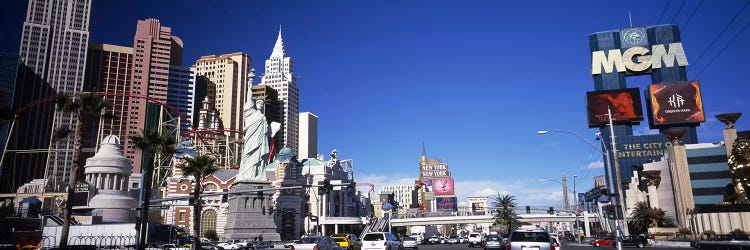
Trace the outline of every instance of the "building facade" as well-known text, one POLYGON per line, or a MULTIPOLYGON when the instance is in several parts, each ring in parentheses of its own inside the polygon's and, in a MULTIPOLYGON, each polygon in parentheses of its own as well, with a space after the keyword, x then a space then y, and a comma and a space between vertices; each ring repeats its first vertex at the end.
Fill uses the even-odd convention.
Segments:
POLYGON ((393 194, 393 200, 397 202, 397 207, 400 209, 405 209, 409 208, 412 203, 413 196, 412 195, 415 188, 413 185, 402 185, 400 186, 384 186, 381 188, 379 193, 383 194, 384 193, 389 193, 393 194))
POLYGON ((190 123, 193 121, 193 114, 196 108, 195 91, 195 72, 194 68, 174 65, 170 65, 169 70, 167 101, 167 105, 172 106, 185 117, 180 117, 180 133, 188 131, 192 128, 190 123))
MULTIPOLYGON (((133 44, 134 54, 131 85, 129 94, 137 96, 152 98, 163 103, 167 103, 167 96, 169 81, 169 71, 171 65, 181 66, 183 43, 179 37, 172 35, 170 27, 162 26, 159 20, 155 19, 138 20, 133 44)), ((142 132, 146 127, 146 117, 147 101, 141 98, 130 98, 126 136, 140 136, 142 132)), ((140 173, 143 156, 141 150, 135 147, 129 140, 125 140, 125 155, 133 161, 133 172, 140 173)))
MULTIPOLYGON (((127 125, 127 121, 129 106, 129 98, 121 95, 129 93, 131 85, 131 78, 133 58, 133 49, 129 47, 105 44, 90 43, 88 52, 86 70, 86 75, 84 79, 84 88, 86 91, 99 92, 106 92, 115 96, 103 96, 104 99, 112 104, 110 108, 104 112, 112 114, 111 118, 99 120, 94 129, 93 133, 95 133, 92 139, 96 140, 95 148, 99 148, 99 144, 107 135, 113 135, 119 138, 126 138, 125 132, 127 125)), ((90 147, 91 143, 84 143, 85 146, 90 147)))
MULTIPOLYGON (((13 106, 19 107, 49 96, 55 93, 81 93, 83 86, 86 57, 88 45, 91 0, 64 0, 60 1, 40 0, 29 0, 26 18, 24 22, 19 52, 20 64, 13 106)), ((74 135, 51 143, 51 137, 54 130, 61 127, 73 128, 77 120, 75 115, 55 111, 55 105, 45 104, 27 110, 16 122, 16 126, 24 128, 13 133, 9 148, 28 150, 33 150, 34 153, 22 154, 12 154, 6 157, 6 167, 19 169, 20 171, 8 187, 17 187, 35 178, 47 178, 53 180, 53 183, 63 183, 68 180, 73 163, 74 135)))
POLYGON ((313 158, 317 157, 317 147, 318 117, 314 114, 310 112, 300 112, 299 115, 299 155, 304 158, 313 158))
POLYGON ((282 126, 281 134, 284 147, 290 148, 296 151, 298 150, 298 130, 299 126, 298 122, 299 104, 299 91, 297 85, 297 78, 294 74, 293 60, 286 53, 280 29, 278 37, 271 54, 270 58, 265 61, 265 73, 261 79, 261 85, 268 85, 277 91, 279 100, 281 104, 282 126))
MULTIPOLYGON (((15 90, 16 80, 19 64, 19 57, 17 54, 7 53, 0 53, 0 109, 4 110, 8 110, 12 107, 14 90, 15 90)), ((6 121, 0 128, 0 152, 4 150, 7 140, 9 125, 6 121)), ((0 175, 6 176, 6 173, 0 172, 0 175)))

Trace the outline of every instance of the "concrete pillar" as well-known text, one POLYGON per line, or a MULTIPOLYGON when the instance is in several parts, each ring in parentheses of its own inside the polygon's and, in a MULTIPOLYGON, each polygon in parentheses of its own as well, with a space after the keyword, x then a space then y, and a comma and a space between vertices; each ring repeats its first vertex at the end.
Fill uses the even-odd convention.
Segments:
POLYGON ((723 132, 724 139, 727 156, 730 155, 733 148, 733 144, 737 137, 737 133, 734 125, 739 117, 740 117, 741 113, 727 113, 721 114, 715 116, 717 119, 726 124, 726 126, 723 132))
POLYGON ((339 224, 334 224, 334 232, 335 234, 339 234, 339 224))
POLYGON ((687 132, 684 130, 667 130, 663 132, 669 139, 671 145, 666 146, 669 160, 670 175, 672 180, 676 206, 675 216, 679 227, 689 227, 689 223, 687 213, 688 209, 694 209, 694 198, 690 181, 688 165, 685 146, 681 143, 680 138, 687 132))
POLYGON ((591 237, 591 232, 590 230, 591 226, 589 217, 589 213, 586 211, 584 211, 583 215, 584 219, 585 235, 585 237, 591 237))

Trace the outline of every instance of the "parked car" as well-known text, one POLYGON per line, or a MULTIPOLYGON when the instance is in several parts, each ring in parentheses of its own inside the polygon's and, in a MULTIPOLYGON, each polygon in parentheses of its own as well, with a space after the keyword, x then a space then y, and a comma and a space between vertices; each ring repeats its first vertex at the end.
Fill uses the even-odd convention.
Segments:
POLYGON ((429 238, 428 243, 431 244, 439 244, 440 242, 440 238, 437 236, 431 236, 433 237, 429 238))
POLYGON ((291 246, 291 250, 339 250, 341 249, 337 243, 329 236, 305 236, 296 243, 291 246))
POLYGON ((284 245, 285 248, 291 248, 292 245, 299 242, 299 240, 291 240, 293 241, 286 242, 284 245))
POLYGON ((612 237, 604 237, 600 239, 596 239, 590 242, 591 245, 594 246, 612 246, 617 241, 612 237))
POLYGON ((396 236, 389 232, 371 232, 364 235, 362 239, 362 249, 367 250, 397 250, 402 247, 401 243, 396 237, 396 236))
POLYGON ((469 246, 470 248, 476 246, 481 246, 482 242, 482 237, 481 233, 475 232, 471 233, 470 232, 468 238, 469 246))
POLYGON ((485 250, 490 249, 502 249, 504 246, 504 242, 503 238, 499 235, 487 235, 482 242, 482 246, 485 250))
POLYGON ((511 250, 540 249, 552 249, 552 240, 549 234, 545 229, 538 227, 519 227, 511 232, 509 238, 509 242, 506 243, 506 249, 511 250))
POLYGON ((216 244, 218 245, 216 246, 225 250, 233 250, 242 249, 246 247, 247 246, 247 242, 245 242, 237 240, 229 240, 229 241, 216 244))
POLYGON ((271 242, 267 242, 267 241, 265 242, 253 242, 249 244, 248 243, 248 248, 253 249, 262 249, 273 248, 274 246, 271 242))
POLYGON ((336 241, 339 246, 344 249, 354 250, 358 250, 362 248, 362 244, 360 240, 356 235, 352 234, 335 234, 330 237, 335 241, 336 241))
POLYGON ((219 248, 215 245, 213 243, 207 242, 202 242, 200 243, 201 249, 206 250, 219 250, 219 248))
POLYGON ((460 243, 459 240, 458 236, 453 235, 449 237, 446 241, 446 243, 451 244, 458 244, 460 243))
POLYGON ((405 237, 403 238, 402 239, 402 247, 405 248, 409 248, 418 249, 419 241, 417 238, 411 237, 405 237))
POLYGON ((648 245, 648 241, 646 237, 641 235, 632 235, 630 236, 626 236, 622 238, 622 246, 632 246, 640 248, 642 248, 648 245))

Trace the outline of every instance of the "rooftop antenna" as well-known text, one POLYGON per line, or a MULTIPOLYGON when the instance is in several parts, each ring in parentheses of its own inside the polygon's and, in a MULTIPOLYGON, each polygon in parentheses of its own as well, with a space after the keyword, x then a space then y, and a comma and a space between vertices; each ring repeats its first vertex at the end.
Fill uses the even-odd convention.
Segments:
POLYGON ((631 12, 629 10, 628 12, 630 27, 633 27, 631 12))

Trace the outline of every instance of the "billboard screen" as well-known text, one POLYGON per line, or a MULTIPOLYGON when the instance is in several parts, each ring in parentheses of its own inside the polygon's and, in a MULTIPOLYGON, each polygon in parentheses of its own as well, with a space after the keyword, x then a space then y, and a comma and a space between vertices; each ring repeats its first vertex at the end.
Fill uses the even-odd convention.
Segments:
POLYGON ((444 211, 456 211, 457 209, 457 197, 438 197, 436 198, 437 210, 444 211))
POLYGON ((451 178, 445 178, 443 179, 433 179, 432 182, 432 190, 437 196, 448 195, 454 195, 454 180, 451 178))
POLYGON ((439 163, 437 164, 420 165, 420 178, 418 178, 422 180, 429 179, 451 177, 447 164, 443 163, 439 163))
POLYGON ((586 100, 588 116, 589 127, 596 127, 609 124, 608 111, 608 107, 611 107, 612 117, 613 123, 622 124, 626 124, 641 121, 643 120, 643 113, 638 88, 629 88, 623 89, 587 92, 586 100))
POLYGON ((705 115, 702 103, 700 89, 698 81, 683 82, 660 84, 655 84, 649 85, 649 89, 651 113, 651 124, 656 125, 694 123, 705 122, 705 115))

